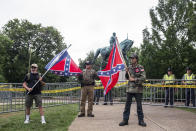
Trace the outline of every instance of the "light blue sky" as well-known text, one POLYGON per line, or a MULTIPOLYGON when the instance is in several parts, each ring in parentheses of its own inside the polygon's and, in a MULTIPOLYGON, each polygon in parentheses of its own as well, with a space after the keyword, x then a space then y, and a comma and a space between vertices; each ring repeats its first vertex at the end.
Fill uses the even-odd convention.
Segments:
POLYGON ((43 27, 44 26, 53 26, 59 30, 64 38, 64 42, 68 44, 72 44, 68 52, 77 64, 79 58, 85 59, 87 53, 92 50, 96 51, 96 49, 109 45, 109 40, 113 32, 116 32, 119 42, 123 41, 127 36, 127 32, 130 39, 134 40, 134 46, 139 46, 142 42, 142 30, 146 27, 151 28, 150 22, 149 9, 157 5, 158 0, 0 0, 0 28, 10 20, 16 18, 22 19, 26 19, 35 24, 41 23, 43 27))

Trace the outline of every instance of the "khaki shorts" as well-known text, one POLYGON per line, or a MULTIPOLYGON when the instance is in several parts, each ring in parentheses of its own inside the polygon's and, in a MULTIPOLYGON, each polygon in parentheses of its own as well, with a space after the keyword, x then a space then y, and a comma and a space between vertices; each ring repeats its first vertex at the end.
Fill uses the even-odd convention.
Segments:
POLYGON ((36 94, 38 95, 26 95, 25 104, 26 107, 31 107, 33 104, 33 99, 35 99, 36 108, 37 107, 42 107, 42 99, 41 94, 36 94))

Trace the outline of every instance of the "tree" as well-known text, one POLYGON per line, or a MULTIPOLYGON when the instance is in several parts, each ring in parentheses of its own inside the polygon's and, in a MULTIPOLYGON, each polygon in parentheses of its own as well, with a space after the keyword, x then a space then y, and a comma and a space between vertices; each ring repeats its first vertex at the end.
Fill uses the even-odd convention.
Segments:
POLYGON ((166 71, 168 67, 172 67, 174 70, 175 75, 176 73, 177 78, 181 78, 184 73, 185 67, 196 62, 192 61, 195 55, 195 51, 194 46, 188 32, 188 27, 190 23, 191 19, 190 14, 193 14, 193 3, 189 0, 159 0, 158 6, 150 10, 150 14, 152 25, 152 31, 151 35, 146 28, 144 31, 143 36, 144 42, 141 48, 142 48, 141 56, 145 56, 143 58, 145 67, 146 65, 151 73, 152 69, 154 73, 148 76, 151 78, 162 78, 162 76, 166 71), (152 66, 151 72, 149 69, 149 60, 152 66), (149 54, 146 56, 144 55, 149 54))
MULTIPOLYGON (((87 53, 87 56, 84 60, 80 59, 79 60, 79 67, 82 69, 86 68, 85 67, 85 62, 87 61, 91 61, 92 62, 94 57, 94 53, 95 55, 94 51, 89 51, 91 52, 87 53)), ((100 55, 95 61, 94 65, 93 63, 93 67, 96 71, 100 70, 101 64, 101 59, 102 59, 100 55)))
POLYGON ((8 52, 9 54, 9 50, 11 46, 13 43, 9 38, 1 34, 0 35, 0 82, 7 82, 5 77, 4 77, 6 74, 5 75, 6 71, 4 71, 4 67, 8 66, 7 65, 7 61, 6 61, 9 57, 8 52))
MULTIPOLYGON (((63 38, 57 30, 53 27, 44 27, 43 28, 41 24, 33 24, 26 20, 22 20, 15 19, 8 21, 8 22, 3 28, 2 33, 8 37, 13 41, 13 43, 9 50, 9 56, 7 60, 7 65, 4 69, 4 71, 7 71, 5 78, 6 78, 8 82, 21 82, 24 76, 27 72, 29 69, 29 53, 31 53, 31 63, 37 63, 41 72, 45 72, 44 68, 47 63, 58 53, 64 48, 67 46, 64 42, 63 44, 63 38)), ((50 82, 55 81, 60 79, 59 77, 48 75, 46 76, 46 81, 50 79, 50 82)))

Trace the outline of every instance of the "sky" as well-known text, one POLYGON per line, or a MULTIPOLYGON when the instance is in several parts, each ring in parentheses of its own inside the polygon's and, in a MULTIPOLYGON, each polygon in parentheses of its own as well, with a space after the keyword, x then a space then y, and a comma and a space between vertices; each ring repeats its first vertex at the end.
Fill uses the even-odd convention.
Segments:
POLYGON ((15 18, 22 19, 26 19, 34 24, 41 24, 45 27, 48 26, 52 26, 56 28, 61 34, 64 38, 64 42, 72 45, 68 51, 73 60, 78 64, 78 59, 81 58, 82 60, 86 58, 87 54, 91 51, 95 51, 99 48, 109 46, 109 41, 111 36, 113 32, 116 32, 117 37, 120 42, 127 38, 128 33, 128 38, 134 41, 133 47, 138 47, 141 45, 143 37, 142 34, 142 30, 146 28, 146 27, 151 28, 151 20, 149 14, 149 10, 157 5, 158 0, 0 0, 0 28, 6 24, 10 20, 15 18))

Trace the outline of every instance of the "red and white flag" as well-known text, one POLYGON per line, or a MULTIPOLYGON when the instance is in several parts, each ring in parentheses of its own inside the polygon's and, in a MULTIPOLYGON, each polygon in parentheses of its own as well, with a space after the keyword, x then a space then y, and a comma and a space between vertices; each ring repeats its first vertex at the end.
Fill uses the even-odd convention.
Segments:
POLYGON ((107 63, 106 68, 100 71, 98 71, 98 75, 100 79, 101 80, 104 87, 104 95, 106 95, 116 84, 118 82, 119 72, 125 68, 125 65, 123 64, 123 60, 120 54, 117 44, 118 41, 116 37, 114 44, 113 43, 113 47, 108 60, 108 65, 107 63))

